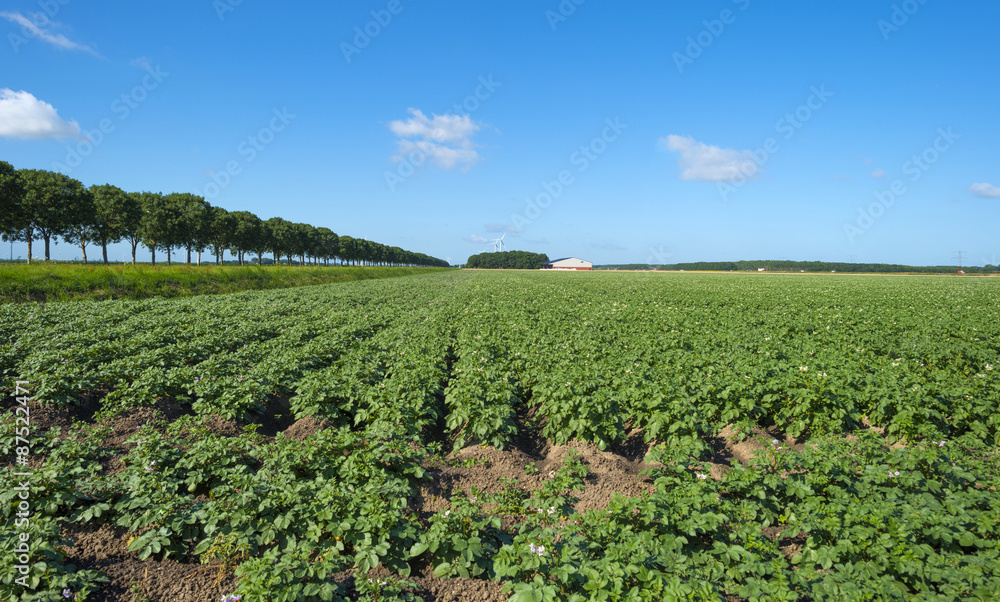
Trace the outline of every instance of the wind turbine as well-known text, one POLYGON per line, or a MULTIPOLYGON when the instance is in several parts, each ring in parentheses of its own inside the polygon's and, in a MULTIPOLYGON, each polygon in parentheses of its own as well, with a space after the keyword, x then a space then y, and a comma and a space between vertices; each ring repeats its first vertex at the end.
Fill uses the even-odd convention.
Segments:
POLYGON ((505 236, 506 232, 504 232, 501 237, 498 238, 493 241, 494 248, 494 252, 503 252, 503 239, 505 236))

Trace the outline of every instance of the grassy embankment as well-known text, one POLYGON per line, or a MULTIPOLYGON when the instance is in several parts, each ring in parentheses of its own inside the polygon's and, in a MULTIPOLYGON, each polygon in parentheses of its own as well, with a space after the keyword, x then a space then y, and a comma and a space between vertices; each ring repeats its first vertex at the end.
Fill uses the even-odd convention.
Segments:
POLYGON ((271 289, 370 279, 398 277, 438 271, 446 268, 378 267, 268 266, 168 265, 76 263, 39 262, 28 265, 24 263, 0 263, 0 303, 80 300, 137 299, 159 296, 172 297, 233 292, 251 289, 271 289))

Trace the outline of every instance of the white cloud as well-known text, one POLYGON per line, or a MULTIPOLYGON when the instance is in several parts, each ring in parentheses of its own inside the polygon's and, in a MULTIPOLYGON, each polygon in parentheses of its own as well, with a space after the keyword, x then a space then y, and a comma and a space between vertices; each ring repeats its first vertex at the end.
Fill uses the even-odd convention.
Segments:
POLYGON ((518 228, 504 224, 494 223, 489 224, 485 224, 485 228, 487 232, 505 233, 510 233, 515 234, 521 232, 518 228))
POLYGON ((483 243, 492 242, 478 235, 471 235, 463 239, 469 242, 478 243, 483 243))
POLYGON ((660 144, 669 150, 679 152, 678 164, 681 169, 680 179, 710 181, 733 181, 755 176, 760 170, 759 165, 755 162, 751 151, 745 150, 725 149, 699 142, 688 136, 671 135, 660 139, 660 144))
POLYGON ((888 177, 888 173, 887 175, 882 168, 877 168, 870 174, 874 178, 884 178, 888 177))
POLYGON ((410 118, 406 120, 395 120, 389 123, 389 129, 400 138, 397 142, 396 153, 390 158, 396 162, 408 161, 414 164, 422 164, 427 161, 447 170, 460 166, 464 169, 468 169, 480 159, 471 138, 481 127, 468 116, 452 115, 433 115, 429 119, 419 109, 409 108, 410 118))
POLYGON ((998 187, 988 183, 974 183, 970 188, 972 193, 977 196, 987 198, 1000 198, 1000 187, 998 187))
POLYGON ((74 138, 83 139, 80 127, 76 121, 64 121, 52 105, 38 99, 26 91, 15 92, 6 88, 0 88, 0 136, 27 139, 62 138, 74 138))
POLYGON ((19 12, 0 12, 0 17, 21 26, 25 36, 37 38, 61 49, 86 52, 95 56, 100 57, 99 53, 91 47, 71 41, 62 34, 53 34, 42 27, 46 25, 57 25, 41 13, 34 13, 31 19, 19 12))
POLYGON ((591 248, 601 250, 618 251, 627 250, 627 248, 618 244, 614 242, 599 242, 595 243, 590 243, 589 246, 591 248))

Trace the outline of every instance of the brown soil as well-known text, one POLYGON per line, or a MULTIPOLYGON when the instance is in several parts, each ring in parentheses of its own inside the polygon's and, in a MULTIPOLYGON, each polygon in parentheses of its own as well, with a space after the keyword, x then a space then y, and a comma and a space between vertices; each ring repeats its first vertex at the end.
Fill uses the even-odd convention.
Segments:
POLYGON ((311 435, 330 426, 330 421, 323 419, 317 419, 311 416, 307 416, 298 420, 284 431, 285 436, 300 442, 304 440, 311 435))
POLYGON ((101 409, 101 402, 98 396, 85 396, 78 400, 78 404, 65 406, 59 406, 48 404, 29 403, 30 407, 30 419, 34 433, 42 433, 54 427, 60 427, 64 433, 73 424, 79 422, 92 423, 94 415, 101 409))
POLYGON ((514 447, 502 450, 491 447, 469 446, 449 455, 446 465, 427 465, 434 482, 421 489, 420 512, 438 512, 449 507, 448 499, 456 488, 468 496, 475 490, 486 495, 499 493, 503 488, 501 479, 516 480, 518 488, 526 492, 540 488, 564 464, 565 458, 575 451, 578 460, 588 467, 589 473, 585 480, 585 490, 572 492, 579 500, 574 507, 579 512, 606 506, 615 493, 628 497, 637 497, 656 490, 651 480, 640 473, 652 466, 643 463, 644 453, 635 460, 615 452, 642 446, 640 433, 636 433, 620 446, 611 450, 601 451, 592 443, 573 441, 566 445, 552 445, 546 442, 518 440, 514 447), (535 470, 530 474, 525 470, 532 464, 535 470))
POLYGON ((263 414, 251 416, 249 424, 258 424, 258 433, 272 439, 278 432, 282 432, 289 428, 295 421, 290 408, 289 397, 271 395, 265 405, 263 414))
POLYGON ((145 597, 154 602, 167 600, 216 601, 233 592, 236 586, 236 578, 231 574, 223 574, 220 580, 217 568, 168 560, 140 560, 137 553, 126 551, 127 530, 106 525, 98 526, 72 525, 72 530, 65 532, 75 542, 67 551, 66 560, 81 569, 100 570, 110 579, 97 593, 87 599, 111 602, 131 602, 137 597, 145 597))
POLYGON ((797 451, 804 451, 805 445, 797 439, 787 436, 773 429, 753 428, 750 432, 744 433, 745 437, 741 440, 736 430, 728 424, 717 437, 710 438, 708 442, 712 447, 713 461, 709 462, 710 466, 710 472, 709 477, 715 480, 721 480, 725 474, 736 461, 747 467, 755 454, 771 447, 773 440, 779 440, 778 446, 784 450, 791 449, 797 451))

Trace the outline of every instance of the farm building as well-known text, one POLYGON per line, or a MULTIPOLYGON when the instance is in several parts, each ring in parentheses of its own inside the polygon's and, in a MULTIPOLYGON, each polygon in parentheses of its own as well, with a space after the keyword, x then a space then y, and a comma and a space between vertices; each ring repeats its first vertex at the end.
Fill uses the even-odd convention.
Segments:
POLYGON ((569 257, 550 261, 544 264, 542 269, 555 270, 593 270, 593 263, 574 257, 569 257))

